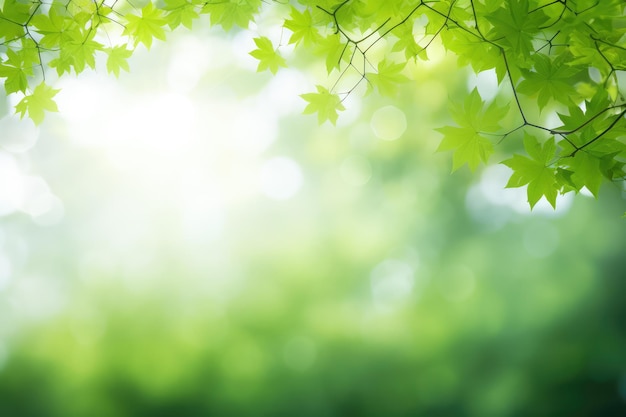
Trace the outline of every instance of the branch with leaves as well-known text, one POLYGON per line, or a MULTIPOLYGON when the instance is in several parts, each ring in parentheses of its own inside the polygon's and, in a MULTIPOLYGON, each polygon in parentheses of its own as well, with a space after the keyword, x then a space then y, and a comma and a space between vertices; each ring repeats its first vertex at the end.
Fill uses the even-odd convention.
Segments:
MULTIPOLYGON (((453 171, 467 164, 472 171, 489 162, 496 148, 504 142, 518 144, 519 151, 502 162, 513 170, 508 187, 526 186, 531 209, 542 197, 556 207, 557 195, 586 189, 597 196, 604 181, 624 188, 626 159, 625 126, 626 103, 620 80, 626 68, 626 4, 621 0, 421 0, 417 2, 402 0, 300 0, 289 4, 257 0, 167 0, 137 4, 112 0, 5 0, 0 12, 0 74, 6 93, 21 96, 15 111, 40 123, 45 111, 55 111, 54 96, 58 92, 46 83, 46 73, 52 69, 58 77, 96 67, 95 55, 106 54, 106 69, 114 75, 129 69, 128 59, 140 44, 150 49, 154 39, 165 40, 168 31, 183 26, 190 29, 200 16, 209 15, 208 22, 226 29, 247 28, 265 9, 274 8, 287 16, 282 27, 290 34, 287 42, 299 53, 321 57, 328 73, 327 86, 318 85, 315 92, 301 94, 306 103, 304 112, 317 114, 319 122, 335 123, 344 107, 345 98, 366 82, 367 92, 394 97, 399 87, 409 79, 407 63, 428 59, 428 52, 437 45, 456 55, 460 67, 470 66, 475 72, 494 71, 499 85, 499 95, 489 103, 474 89, 462 102, 449 106, 454 125, 438 129, 444 135, 439 150, 452 152, 453 171), (559 117, 561 126, 545 125, 550 113, 559 117), (385 40, 384 54, 374 52, 385 40), (506 126, 501 121, 518 119, 506 126)), ((282 41, 258 35, 251 55, 259 61, 258 69, 276 73, 282 68, 292 64, 281 55, 282 41)))

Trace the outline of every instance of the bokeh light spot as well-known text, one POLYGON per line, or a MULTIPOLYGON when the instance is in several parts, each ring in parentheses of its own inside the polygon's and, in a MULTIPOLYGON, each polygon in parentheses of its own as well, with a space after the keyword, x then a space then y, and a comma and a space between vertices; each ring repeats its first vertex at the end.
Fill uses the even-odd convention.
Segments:
POLYGON ((389 105, 379 109, 373 114, 370 125, 375 135, 381 139, 389 141, 398 139, 406 130, 407 126, 407 121, 404 112, 395 106, 389 105))
POLYGON ((0 132, 3 132, 0 136, 0 148, 13 153, 19 153, 27 151, 35 145, 39 136, 39 129, 28 119, 24 120, 18 119, 17 116, 13 117, 10 116, 0 119, 0 132))

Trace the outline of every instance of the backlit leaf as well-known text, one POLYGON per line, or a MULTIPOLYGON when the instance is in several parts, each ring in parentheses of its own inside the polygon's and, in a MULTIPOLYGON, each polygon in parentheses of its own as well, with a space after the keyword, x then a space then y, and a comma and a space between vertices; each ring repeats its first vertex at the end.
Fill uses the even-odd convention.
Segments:
POLYGON ((127 49, 126 46, 118 46, 113 48, 108 48, 104 51, 108 54, 107 63, 107 71, 114 74, 117 78, 121 70, 129 71, 129 65, 127 59, 132 55, 132 51, 127 49))
POLYGON ((126 15, 127 23, 123 33, 134 38, 135 45, 142 43, 149 49, 151 46, 154 38, 165 41, 166 37, 163 27, 167 24, 167 20, 163 17, 163 11, 154 7, 153 3, 148 3, 141 11, 141 16, 130 14, 126 15))
POLYGON ((273 46, 271 41, 266 37, 254 38, 257 49, 250 52, 250 55, 259 60, 257 71, 261 71, 268 69, 274 74, 278 71, 279 67, 286 67, 286 63, 284 59, 273 46))
POLYGON ((453 118, 460 127, 445 127, 436 129, 445 136, 439 146, 438 151, 454 150, 452 171, 455 171, 466 163, 473 172, 481 163, 487 163, 490 156, 493 152, 492 140, 486 133, 494 132, 500 129, 499 121, 508 113, 508 106, 499 106, 494 102, 486 107, 476 88, 466 98, 463 106, 452 105, 450 111, 453 118))
POLYGON ((17 113, 19 113, 21 118, 23 118, 27 112, 28 116, 37 124, 40 124, 43 120, 46 111, 53 112, 59 111, 58 110, 57 106, 53 99, 53 98, 60 90, 52 88, 44 83, 41 83, 33 90, 32 94, 25 96, 15 107, 17 113))
POLYGON ((330 93, 325 87, 318 85, 316 93, 310 93, 302 94, 301 97, 308 103, 303 112, 305 114, 317 113, 319 123, 321 124, 327 120, 334 124, 335 124, 338 117, 338 111, 343 111, 345 109, 338 95, 330 93))
POLYGON ((558 192, 558 184, 556 176, 556 170, 550 166, 551 160, 555 156, 556 146, 553 138, 551 138, 542 145, 533 136, 525 135, 524 140, 524 146, 530 158, 522 155, 516 154, 501 163, 512 169, 513 173, 510 178, 506 186, 508 188, 513 188, 527 185, 527 195, 531 210, 539 200, 543 197, 556 209, 556 199, 558 192))

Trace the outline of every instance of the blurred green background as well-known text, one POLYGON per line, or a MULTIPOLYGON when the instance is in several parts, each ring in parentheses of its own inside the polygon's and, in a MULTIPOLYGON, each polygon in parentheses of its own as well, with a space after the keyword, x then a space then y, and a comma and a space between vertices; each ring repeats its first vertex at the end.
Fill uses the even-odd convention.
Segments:
POLYGON ((605 183, 599 201, 582 195, 559 200, 557 211, 540 204, 530 213, 523 190, 504 190, 509 168, 494 165, 472 175, 466 168, 450 176, 450 155, 435 152, 441 136, 433 130, 449 122, 446 105, 478 85, 485 96, 496 92, 488 76, 461 78, 452 58, 430 54, 434 61, 416 66, 415 77, 393 100, 354 93, 335 127, 300 114, 305 104, 297 95, 310 91, 323 75, 323 64, 302 62, 303 70, 282 69, 278 76, 255 72, 251 34, 220 35, 201 29, 135 55, 131 72, 114 81, 101 71, 59 82, 59 114, 50 116, 40 129, 11 115, 10 100, 2 100, 0 135, 0 417, 363 416, 626 416, 626 312, 624 191, 605 183))

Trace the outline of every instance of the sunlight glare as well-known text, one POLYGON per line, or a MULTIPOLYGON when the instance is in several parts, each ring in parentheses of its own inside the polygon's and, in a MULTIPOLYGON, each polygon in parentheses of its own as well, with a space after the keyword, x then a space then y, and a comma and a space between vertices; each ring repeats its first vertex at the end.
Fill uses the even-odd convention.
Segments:
POLYGON ((407 125, 407 121, 404 112, 395 106, 391 105, 388 105, 377 110, 373 115, 371 121, 371 127, 376 136, 383 140, 390 141, 398 139, 406 131, 407 125))
POLYGON ((23 185, 22 174, 13 156, 7 153, 0 151, 0 216, 8 215, 19 209, 24 194, 23 185))
POLYGON ((210 242, 216 240, 221 234, 224 227, 226 214, 224 207, 226 203, 223 196, 224 192, 219 188, 219 184, 214 184, 211 179, 197 172, 188 172, 183 177, 180 186, 180 191, 179 202, 182 227, 184 236, 192 242, 210 242))
POLYGON ((188 35, 176 40, 168 67, 167 78, 168 85, 172 91, 174 91, 186 94, 192 92, 209 66, 211 53, 211 43, 200 41, 197 36, 188 35))
POLYGON ((289 158, 283 157, 274 157, 264 163, 261 169, 260 181, 260 185, 262 193, 271 199, 280 200, 287 200, 294 196, 302 186, 303 180, 302 172, 300 167, 296 162, 289 158))
POLYGON ((26 151, 33 147, 39 138, 39 128, 35 126, 31 120, 22 120, 15 115, 0 118, 0 131, 2 134, 0 137, 0 148, 13 153, 21 153, 26 151))
POLYGON ((472 71, 469 73, 467 81, 468 90, 471 91, 476 87, 483 101, 490 101, 494 99, 498 92, 498 81, 496 73, 494 69, 488 69, 477 74, 472 71))
POLYGON ((105 136, 123 146, 124 150, 135 149, 144 152, 148 149, 168 154, 174 151, 181 151, 190 140, 195 120, 195 112, 194 107, 188 98, 182 94, 172 93, 159 93, 152 95, 144 95, 130 102, 123 110, 119 109, 115 117, 116 123, 107 125, 105 136))

